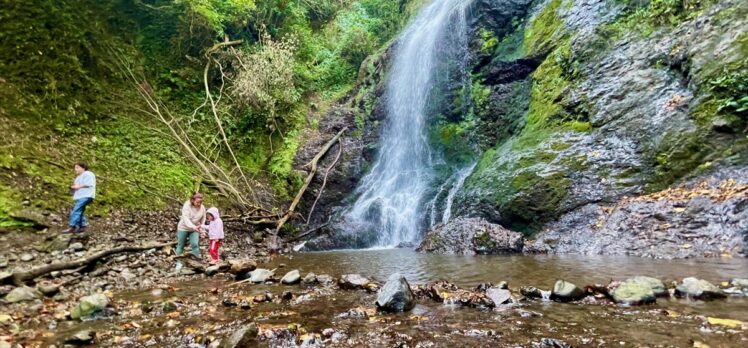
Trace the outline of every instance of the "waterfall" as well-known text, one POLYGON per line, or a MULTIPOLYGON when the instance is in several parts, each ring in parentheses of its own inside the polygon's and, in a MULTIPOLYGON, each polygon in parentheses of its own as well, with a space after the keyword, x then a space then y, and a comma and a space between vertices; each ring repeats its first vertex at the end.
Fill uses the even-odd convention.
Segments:
POLYGON ((462 169, 455 174, 457 179, 452 187, 448 193, 446 200, 444 211, 442 217, 442 223, 447 224, 451 216, 451 210, 453 201, 456 194, 462 187, 464 183, 467 178, 472 172, 477 163, 475 162, 469 166, 462 169))
POLYGON ((434 0, 421 11, 417 17, 406 29, 396 44, 386 86, 385 99, 388 120, 382 127, 379 150, 370 172, 363 178, 356 190, 357 199, 345 216, 345 220, 357 227, 377 230, 378 237, 377 246, 388 247, 414 242, 418 239, 423 220, 423 201, 432 183, 433 169, 432 156, 427 137, 427 101, 433 88, 436 65, 445 59, 444 52, 448 52, 456 45, 467 46, 467 13, 471 0, 434 0))

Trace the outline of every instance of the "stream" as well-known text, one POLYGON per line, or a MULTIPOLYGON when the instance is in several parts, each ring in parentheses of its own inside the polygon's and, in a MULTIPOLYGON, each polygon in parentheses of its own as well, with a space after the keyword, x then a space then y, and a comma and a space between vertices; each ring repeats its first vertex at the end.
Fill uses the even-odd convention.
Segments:
MULTIPOLYGON (((220 276, 158 285, 155 289, 112 293, 112 304, 118 315, 84 323, 65 322, 46 336, 50 345, 86 327, 98 332, 97 345, 104 346, 142 347, 147 346, 188 347, 211 347, 210 343, 229 335, 241 326, 254 321, 260 328, 279 330, 276 338, 259 341, 260 346, 315 346, 309 337, 315 333, 329 332, 323 346, 388 346, 451 347, 457 339, 463 346, 561 346, 559 342, 577 346, 663 346, 690 347, 699 342, 715 347, 742 347, 748 339, 747 331, 707 324, 706 317, 726 318, 748 322, 748 300, 744 297, 729 297, 725 300, 706 302, 662 297, 653 305, 629 307, 594 301, 559 303, 539 299, 522 301, 489 309, 461 307, 421 299, 412 311, 399 314, 373 314, 364 317, 344 316, 350 309, 373 308, 376 294, 358 290, 340 290, 323 286, 269 284, 229 286, 232 281, 220 276), (294 294, 294 299, 252 304, 251 309, 225 305, 226 301, 240 302, 269 292, 278 297, 288 289, 294 294), (177 310, 170 312, 162 310, 163 302, 175 302, 177 310), (289 324, 296 329, 295 334, 288 332, 289 324)), ((400 272, 414 285, 443 278, 465 289, 470 289, 481 283, 507 281, 514 294, 520 286, 530 285, 549 290, 557 279, 565 279, 581 286, 639 275, 651 275, 668 283, 689 276, 703 278, 716 284, 734 277, 744 277, 748 262, 744 259, 716 259, 658 260, 623 257, 569 256, 457 256, 422 254, 405 249, 382 249, 378 250, 350 250, 296 254, 276 257, 262 268, 276 269, 277 278, 293 269, 298 269, 303 276, 308 272, 339 277, 343 274, 357 273, 381 282, 394 272, 400 272)))

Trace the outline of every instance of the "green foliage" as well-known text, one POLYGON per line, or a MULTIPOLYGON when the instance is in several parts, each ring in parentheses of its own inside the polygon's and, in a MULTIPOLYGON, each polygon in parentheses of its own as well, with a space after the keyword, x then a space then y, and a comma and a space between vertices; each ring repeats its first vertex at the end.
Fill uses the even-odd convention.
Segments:
POLYGON ((433 148, 440 149, 447 161, 451 163, 463 164, 471 161, 474 155, 474 151, 472 147, 472 134, 475 128, 475 121, 471 117, 458 123, 440 123, 431 127, 429 137, 431 140, 433 148))
MULTIPOLYGON (((549 4, 544 7, 531 21, 525 28, 524 35, 524 50, 528 55, 532 55, 552 49, 555 45, 552 43, 559 40, 567 34, 563 27, 563 21, 559 17, 558 12, 565 0, 551 0, 549 4)), ((567 0, 571 4, 571 0, 567 0)))
POLYGON ((495 49, 495 56, 502 61, 513 61, 523 57, 526 55, 524 48, 525 31, 519 28, 502 39, 497 45, 495 49))
POLYGON ((642 23, 648 23, 655 26, 674 26, 683 22, 683 21, 691 19, 700 14, 702 10, 714 2, 710 0, 651 0, 646 7, 639 7, 631 16, 633 20, 642 23))
POLYGON ((570 39, 561 44, 550 54, 546 58, 532 75, 533 81, 529 109, 527 116, 527 126, 524 133, 536 131, 542 129, 569 129, 580 132, 590 131, 591 127, 585 115, 577 110, 569 110, 566 106, 567 94, 572 87, 576 76, 576 63, 570 59, 570 39))
POLYGON ((492 53, 498 44, 499 43, 498 39, 495 34, 491 31, 484 28, 480 28, 479 33, 482 43, 480 50, 483 54, 488 54, 492 53))
POLYGON ((246 19, 246 15, 255 9, 255 0, 185 0, 188 9, 206 20, 208 25, 215 33, 219 37, 223 37, 226 28, 235 24, 243 23, 246 19))
POLYGON ((732 70, 727 67, 723 67, 722 73, 709 82, 709 88, 713 94, 717 99, 718 106, 717 110, 742 115, 748 115, 748 61, 746 61, 743 68, 738 70, 732 70))
MULTIPOLYGON (((215 127, 204 126, 213 119, 206 107, 192 114, 205 98, 203 86, 204 51, 218 41, 243 39, 245 44, 213 54, 225 74, 220 76, 217 64, 212 64, 207 81, 216 97, 221 83, 227 83, 218 112, 243 167, 261 181, 269 183, 282 199, 301 185, 301 177, 293 171, 292 162, 304 134, 310 99, 324 106, 350 90, 366 57, 391 39, 413 11, 408 1, 356 0, 145 0, 141 1, 45 0, 30 4, 19 1, 8 1, 0 15, 0 116, 13 128, 0 128, 24 139, 6 137, 0 143, 0 149, 14 157, 1 157, 19 174, 42 183, 22 190, 34 200, 39 200, 42 208, 57 209, 68 201, 66 188, 71 179, 68 161, 86 159, 101 179, 100 192, 93 213, 104 213, 113 207, 152 208, 166 205, 170 196, 180 198, 193 187, 196 170, 184 160, 179 148, 161 128, 161 123, 144 117, 135 109, 142 106, 133 86, 124 79, 115 58, 123 59, 145 76, 157 97, 176 116, 186 120, 194 141, 214 145, 215 127), (232 50, 258 70, 242 69, 232 50), (241 93, 228 93, 235 86, 241 93), (62 161, 58 166, 44 163, 62 161)), ((0 220, 7 221, 9 207, 17 207, 20 197, 3 193, 0 220)), ((219 163, 229 163, 228 158, 218 158, 219 163)), ((0 187, 9 183, 3 176, 0 187)))
POLYGON ((20 199, 17 194, 13 193, 10 189, 7 189, 0 184, 0 230, 8 228, 20 228, 33 226, 33 223, 26 221, 20 220, 11 216, 14 210, 18 209, 16 201, 20 199))
POLYGON ((706 9, 716 2, 713 0, 653 0, 649 1, 637 0, 618 0, 627 7, 625 14, 619 19, 612 23, 602 26, 599 30, 605 34, 609 41, 615 41, 630 32, 634 32, 646 37, 650 35, 661 27, 673 27, 688 20, 692 19, 701 14, 706 9))

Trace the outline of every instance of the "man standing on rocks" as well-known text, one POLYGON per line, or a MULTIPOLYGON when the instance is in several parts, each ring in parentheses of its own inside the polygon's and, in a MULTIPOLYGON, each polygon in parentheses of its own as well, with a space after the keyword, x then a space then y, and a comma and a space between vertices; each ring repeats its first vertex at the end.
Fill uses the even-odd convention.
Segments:
POLYGON ((94 174, 88 170, 88 165, 84 162, 79 162, 74 165, 74 169, 77 176, 73 184, 70 188, 75 202, 69 218, 69 229, 63 233, 85 232, 88 222, 84 214, 86 207, 95 199, 96 183, 96 178, 94 174))

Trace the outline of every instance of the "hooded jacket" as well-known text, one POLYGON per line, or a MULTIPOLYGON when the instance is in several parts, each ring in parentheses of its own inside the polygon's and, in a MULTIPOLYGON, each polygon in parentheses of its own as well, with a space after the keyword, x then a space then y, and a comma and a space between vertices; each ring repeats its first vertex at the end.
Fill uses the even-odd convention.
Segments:
POLYGON ((214 218, 214 220, 209 222, 209 224, 203 227, 208 231, 208 235, 210 240, 219 239, 224 239, 224 230, 223 223, 220 217, 218 209, 216 207, 212 207, 207 210, 206 214, 211 214, 214 218))

